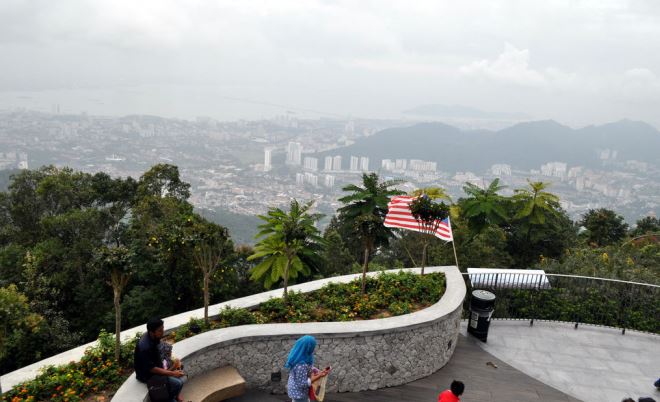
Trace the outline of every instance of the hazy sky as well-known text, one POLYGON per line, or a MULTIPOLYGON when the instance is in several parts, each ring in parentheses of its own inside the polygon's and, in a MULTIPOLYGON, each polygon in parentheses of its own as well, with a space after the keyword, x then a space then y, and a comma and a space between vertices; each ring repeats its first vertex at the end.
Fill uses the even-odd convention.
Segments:
POLYGON ((45 109, 58 102, 64 110, 112 114, 145 113, 185 117, 204 115, 229 119, 279 113, 286 109, 239 101, 233 98, 360 117, 397 117, 402 110, 425 104, 459 104, 496 112, 522 112, 539 119, 552 118, 573 125, 605 122, 627 117, 660 125, 660 0, 466 1, 412 0, 400 1, 304 1, 300 0, 228 1, 112 0, 105 1, 1 0, 0 5, 0 108, 33 104, 45 109))

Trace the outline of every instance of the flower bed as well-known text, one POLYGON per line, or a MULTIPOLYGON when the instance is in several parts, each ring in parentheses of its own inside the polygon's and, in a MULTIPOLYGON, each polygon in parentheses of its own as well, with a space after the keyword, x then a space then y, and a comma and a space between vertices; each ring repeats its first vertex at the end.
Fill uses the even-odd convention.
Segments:
POLYGON ((51 366, 42 371, 34 380, 23 383, 2 394, 2 401, 21 402, 47 401, 60 402, 72 402, 81 401, 91 395, 100 395, 116 390, 121 384, 132 372, 128 367, 132 367, 133 352, 137 338, 132 339, 122 344, 120 362, 114 361, 114 336, 102 330, 96 346, 88 349, 80 361, 55 367, 51 366))
MULTIPOLYGON (((331 283, 316 291, 308 293, 290 292, 288 305, 280 298, 274 298, 262 303, 256 310, 226 308, 208 326, 200 319, 195 319, 170 334, 170 340, 179 341, 199 332, 190 330, 196 326, 202 331, 219 328, 258 323, 332 321, 347 321, 380 318, 404 314, 424 308, 438 301, 443 295, 445 288, 445 278, 443 273, 434 273, 421 276, 406 272, 384 274, 367 278, 367 294, 361 296, 359 279, 343 284, 331 283)), ((131 373, 133 349, 137 338, 123 344, 121 361, 117 365, 114 361, 114 341, 111 334, 102 333, 97 346, 88 350, 81 361, 47 369, 35 379, 21 384, 2 395, 2 400, 11 402, 48 400, 73 402, 85 400, 94 401, 96 395, 104 395, 116 389, 131 373)))

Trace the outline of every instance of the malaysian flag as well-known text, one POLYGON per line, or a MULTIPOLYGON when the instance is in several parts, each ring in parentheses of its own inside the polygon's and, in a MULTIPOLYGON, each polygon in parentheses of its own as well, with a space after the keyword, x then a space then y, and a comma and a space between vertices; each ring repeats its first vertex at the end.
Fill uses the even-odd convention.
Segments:
POLYGON ((437 237, 448 242, 453 241, 453 237, 449 217, 448 217, 436 224, 425 224, 415 219, 410 210, 410 203, 417 197, 411 196, 394 196, 388 204, 388 211, 385 218, 384 224, 386 227, 399 228, 426 233, 434 232, 433 234, 437 237))

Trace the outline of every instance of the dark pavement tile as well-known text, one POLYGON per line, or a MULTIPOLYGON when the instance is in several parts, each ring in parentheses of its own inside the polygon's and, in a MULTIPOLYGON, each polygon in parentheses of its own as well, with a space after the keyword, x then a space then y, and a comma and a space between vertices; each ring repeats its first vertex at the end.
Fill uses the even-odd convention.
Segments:
MULTIPOLYGON (((435 402, 440 391, 445 390, 454 379, 463 381, 467 387, 462 400, 473 402, 581 402, 517 370, 486 352, 471 338, 460 336, 454 355, 446 366, 430 376, 401 386, 372 391, 326 394, 325 402, 435 402), (485 364, 491 362, 497 365, 497 369, 485 364)), ((288 400, 284 395, 271 395, 251 389, 247 394, 239 398, 232 398, 226 402, 279 402, 288 400)))

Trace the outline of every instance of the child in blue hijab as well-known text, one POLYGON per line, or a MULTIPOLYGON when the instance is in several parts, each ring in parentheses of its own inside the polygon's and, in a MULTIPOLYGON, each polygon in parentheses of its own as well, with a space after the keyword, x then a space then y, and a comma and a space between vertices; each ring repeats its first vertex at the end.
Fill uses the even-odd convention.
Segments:
POLYGON ((316 340, 313 336, 305 335, 296 341, 288 356, 287 362, 284 367, 289 370, 289 375, 287 385, 287 393, 293 402, 309 402, 309 389, 313 381, 328 374, 328 369, 313 374, 314 352, 316 345, 316 340))

